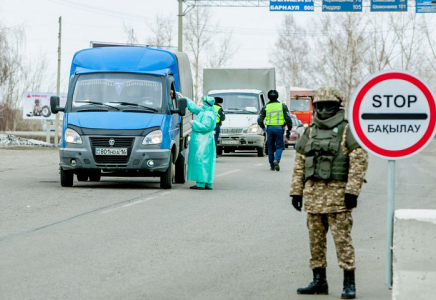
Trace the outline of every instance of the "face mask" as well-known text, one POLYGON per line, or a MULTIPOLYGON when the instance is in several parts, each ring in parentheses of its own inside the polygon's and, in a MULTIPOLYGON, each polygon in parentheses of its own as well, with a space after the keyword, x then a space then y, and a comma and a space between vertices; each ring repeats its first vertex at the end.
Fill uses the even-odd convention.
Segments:
POLYGON ((337 113, 338 109, 338 105, 335 103, 320 103, 316 105, 316 112, 319 118, 323 120, 327 119, 333 116, 337 113))

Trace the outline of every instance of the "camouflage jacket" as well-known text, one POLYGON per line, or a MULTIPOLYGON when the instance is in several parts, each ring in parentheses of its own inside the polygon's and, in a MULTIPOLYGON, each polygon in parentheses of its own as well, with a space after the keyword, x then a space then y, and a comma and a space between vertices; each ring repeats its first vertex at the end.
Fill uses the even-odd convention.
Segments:
MULTIPOLYGON (((360 147, 355 148, 349 151, 349 141, 354 139, 349 138, 352 134, 347 124, 343 133, 341 141, 341 146, 343 153, 349 156, 349 165, 348 178, 347 182, 340 181, 336 180, 332 181, 326 181, 322 180, 318 181, 309 180, 304 183, 305 162, 306 156, 298 152, 296 154, 290 191, 290 196, 295 195, 303 196, 304 207, 306 212, 313 213, 329 213, 349 211, 345 206, 345 193, 359 196, 368 164, 368 153, 360 147)), ((310 135, 311 127, 309 127, 305 133, 310 135)))

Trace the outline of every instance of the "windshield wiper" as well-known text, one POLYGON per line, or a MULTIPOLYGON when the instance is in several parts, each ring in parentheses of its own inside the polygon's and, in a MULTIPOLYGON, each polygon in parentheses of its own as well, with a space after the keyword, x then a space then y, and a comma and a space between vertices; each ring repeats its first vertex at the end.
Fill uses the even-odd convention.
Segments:
POLYGON ((73 102, 80 103, 84 103, 98 105, 106 106, 112 108, 119 110, 120 110, 120 109, 114 106, 109 105, 101 102, 97 102, 84 100, 77 100, 73 102))
POLYGON ((116 103, 122 105, 127 105, 140 107, 150 110, 154 112, 158 112, 158 110, 151 107, 146 106, 131 102, 114 101, 110 101, 109 103, 116 103))

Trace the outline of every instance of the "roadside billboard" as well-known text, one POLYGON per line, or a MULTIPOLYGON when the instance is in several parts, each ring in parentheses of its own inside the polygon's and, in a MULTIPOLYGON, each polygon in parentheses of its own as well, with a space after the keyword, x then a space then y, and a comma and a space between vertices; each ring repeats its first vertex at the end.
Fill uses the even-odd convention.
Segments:
MULTIPOLYGON (((23 119, 27 119, 40 120, 44 119, 49 120, 55 120, 56 115, 51 113, 50 104, 50 96, 56 96, 56 93, 48 93, 28 92, 23 93, 23 119)), ((65 106, 67 95, 65 94, 60 94, 60 106, 65 106)))

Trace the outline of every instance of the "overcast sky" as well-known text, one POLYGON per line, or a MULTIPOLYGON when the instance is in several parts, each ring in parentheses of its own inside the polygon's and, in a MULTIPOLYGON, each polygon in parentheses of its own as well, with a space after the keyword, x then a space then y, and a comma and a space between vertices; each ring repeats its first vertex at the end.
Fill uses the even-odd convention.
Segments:
MULTIPOLYGON (((25 27, 26 35, 26 54, 35 59, 41 53, 46 53, 50 60, 50 71, 55 74, 57 69, 58 17, 62 16, 62 89, 65 89, 72 57, 76 51, 89 47, 90 41, 118 42, 125 43, 127 39, 123 24, 135 29, 139 42, 144 44, 151 31, 146 22, 153 23, 157 15, 161 14, 165 17, 171 15, 175 17, 178 12, 178 2, 174 0, 87 0, 1 0, 0 9, 0 18, 2 25, 8 27, 21 25, 25 27)), ((265 67, 270 66, 269 59, 277 37, 276 31, 279 27, 283 16, 289 12, 270 12, 268 7, 242 8, 235 8, 213 7, 212 11, 214 20, 218 23, 220 30, 227 32, 233 31, 233 39, 239 46, 237 51, 227 66, 232 67, 265 67)), ((303 21, 314 14, 301 12, 297 16, 303 21)), ((177 36, 174 43, 177 47, 177 36)))

